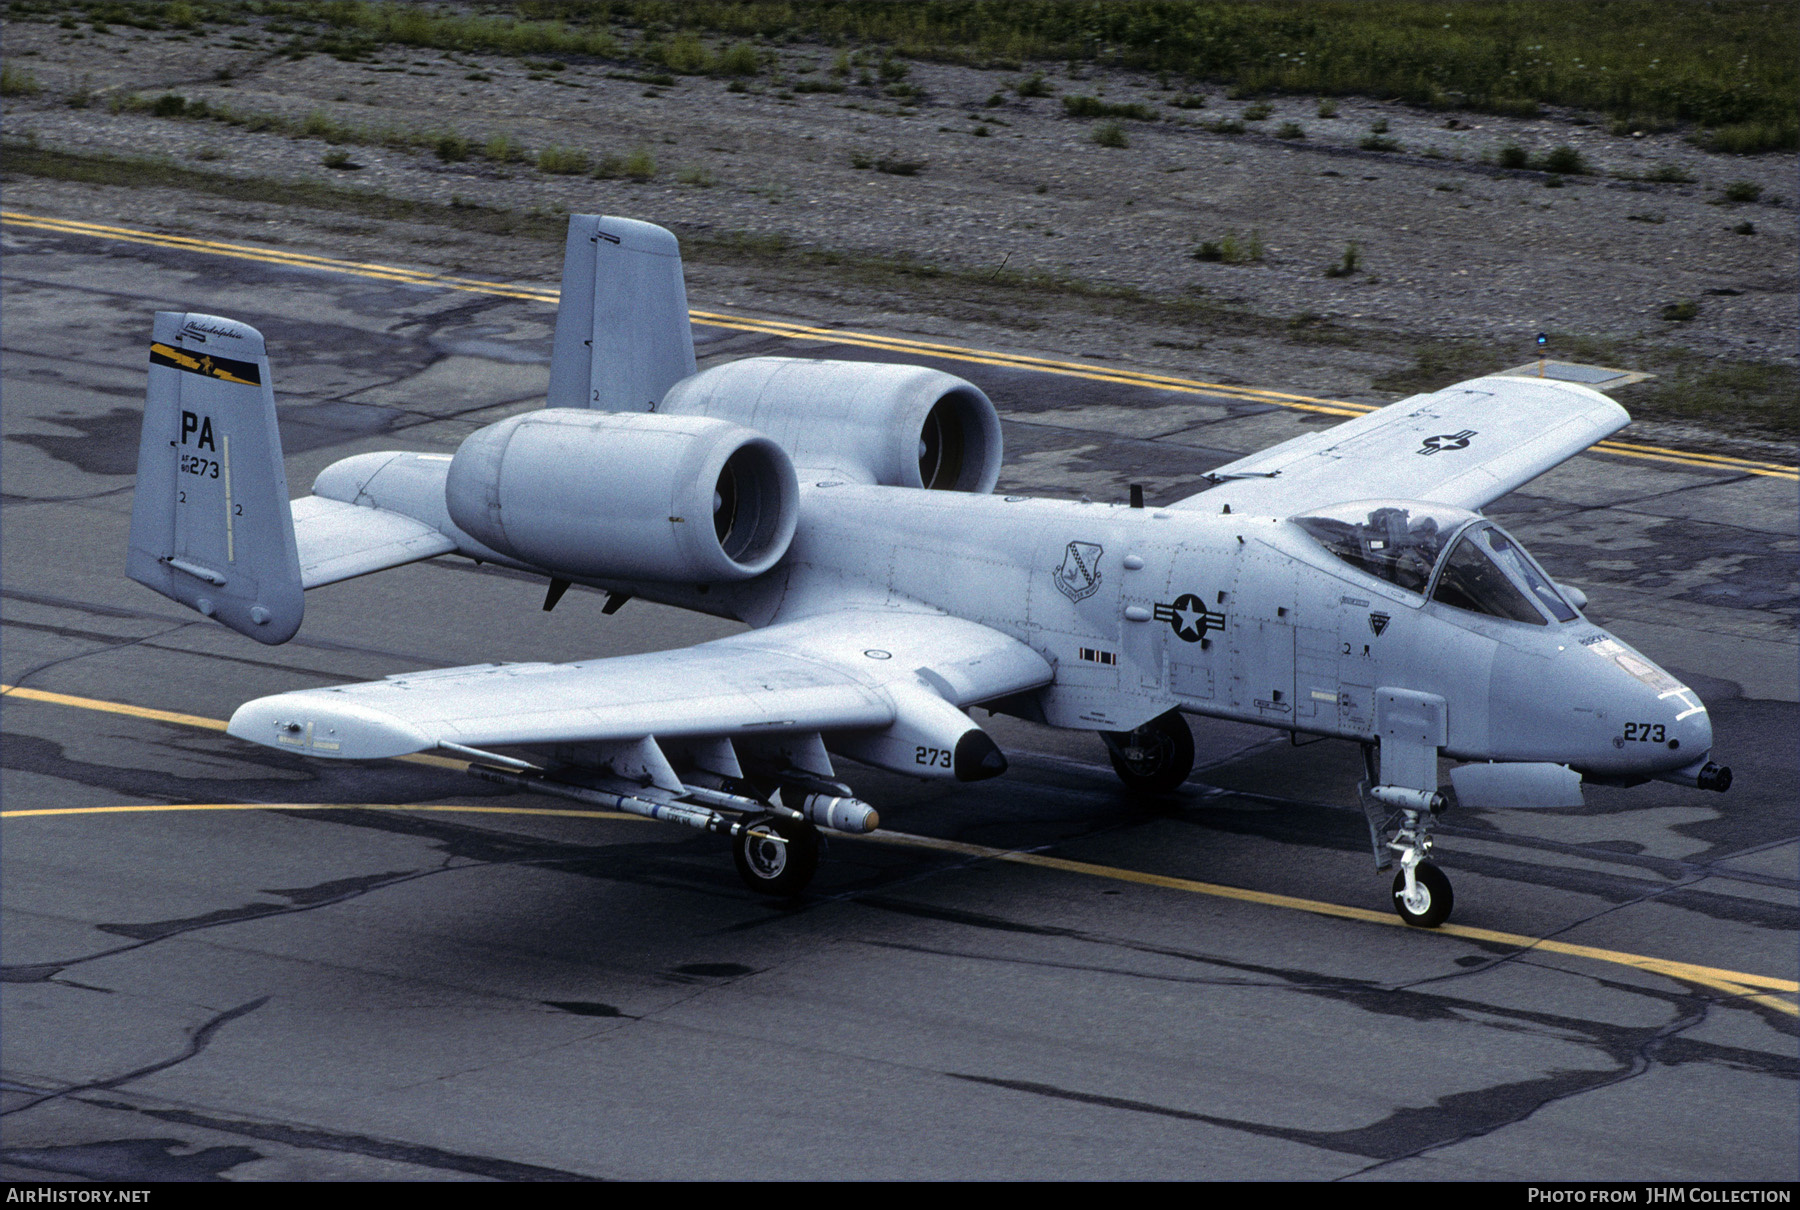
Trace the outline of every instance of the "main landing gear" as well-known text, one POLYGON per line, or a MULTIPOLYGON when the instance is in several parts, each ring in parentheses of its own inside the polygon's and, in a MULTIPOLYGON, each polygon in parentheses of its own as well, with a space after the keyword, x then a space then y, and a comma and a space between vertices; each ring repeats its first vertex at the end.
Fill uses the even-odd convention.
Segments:
POLYGON ((1181 785, 1193 769, 1195 752, 1191 730, 1180 712, 1172 710, 1129 732, 1101 732, 1116 773, 1128 789, 1143 793, 1166 793, 1181 785))
POLYGON ((819 865, 821 841, 818 829, 808 821, 771 815, 761 820, 745 820, 733 835, 732 846, 735 864, 744 883, 753 891, 776 897, 797 895, 811 880, 819 865))

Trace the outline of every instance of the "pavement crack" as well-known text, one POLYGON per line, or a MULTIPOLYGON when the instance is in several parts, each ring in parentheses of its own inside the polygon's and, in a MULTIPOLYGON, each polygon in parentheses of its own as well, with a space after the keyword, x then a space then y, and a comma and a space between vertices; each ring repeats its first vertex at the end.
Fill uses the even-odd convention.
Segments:
POLYGON ((271 998, 265 995, 219 1013, 204 1022, 190 1034, 187 1044, 176 1055, 108 1079, 76 1085, 40 1096, 0 1113, 0 1116, 9 1116, 26 1111, 49 1101, 86 1092, 111 1090, 137 1080, 172 1068, 195 1058, 205 1050, 219 1030, 231 1022, 258 1010, 271 998))
POLYGON ((101 1108, 145 1116, 160 1121, 309 1150, 347 1153, 447 1172, 457 1172, 499 1180, 522 1181, 592 1181, 603 1179, 586 1174, 496 1158, 452 1151, 420 1144, 291 1124, 225 1117, 183 1109, 147 1107, 109 1099, 78 1097, 81 1102, 101 1108))
POLYGON ((186 621, 179 622, 161 631, 146 635, 101 646, 89 651, 74 653, 39 664, 14 677, 11 683, 13 688, 23 687, 30 678, 50 669, 66 663, 147 643, 151 640, 164 637, 200 623, 198 619, 192 622, 186 621))

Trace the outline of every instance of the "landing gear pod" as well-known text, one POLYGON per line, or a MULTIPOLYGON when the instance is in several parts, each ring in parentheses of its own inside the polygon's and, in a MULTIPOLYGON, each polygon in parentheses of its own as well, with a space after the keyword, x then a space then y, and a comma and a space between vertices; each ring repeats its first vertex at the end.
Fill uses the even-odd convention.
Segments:
POLYGON ((699 583, 741 581, 768 571, 785 554, 796 527, 798 493, 795 472, 785 452, 767 437, 732 423, 708 418, 551 409, 519 415, 477 431, 464 441, 449 468, 444 493, 451 520, 473 537, 500 553, 571 576, 699 583))

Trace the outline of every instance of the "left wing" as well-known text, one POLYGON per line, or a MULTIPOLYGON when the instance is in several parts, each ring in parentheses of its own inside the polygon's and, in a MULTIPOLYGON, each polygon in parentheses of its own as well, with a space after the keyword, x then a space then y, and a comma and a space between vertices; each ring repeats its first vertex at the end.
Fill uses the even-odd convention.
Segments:
POLYGON ((564 664, 531 663, 475 666, 393 676, 381 681, 285 693, 249 702, 235 712, 227 729, 234 737, 344 760, 389 757, 449 744, 470 747, 572 743, 877 730, 909 723, 929 728, 955 712, 963 728, 973 727, 960 708, 1049 684, 1054 672, 1041 656, 1023 644, 984 626, 938 613, 852 608, 678 650, 564 664))
POLYGON ((1207 476, 1220 485, 1169 507, 1289 516, 1327 505, 1356 500, 1389 498, 1428 501, 1476 511, 1625 426, 1631 419, 1622 407, 1591 388, 1555 380, 1489 376, 1406 399, 1323 431, 1296 438, 1218 468, 1207 476))

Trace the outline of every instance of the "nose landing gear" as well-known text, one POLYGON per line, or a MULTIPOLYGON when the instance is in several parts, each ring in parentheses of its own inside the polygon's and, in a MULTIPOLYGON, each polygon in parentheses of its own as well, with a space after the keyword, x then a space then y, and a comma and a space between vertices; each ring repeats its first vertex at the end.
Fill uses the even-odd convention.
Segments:
POLYGON ((1429 831, 1429 814, 1403 810, 1401 823, 1387 847, 1399 854, 1401 868, 1393 880, 1392 893, 1395 910, 1407 924, 1424 928, 1435 928, 1447 919, 1453 907, 1453 893, 1448 879, 1436 865, 1424 859, 1433 846, 1429 831))
POLYGON ((1397 855, 1400 867, 1392 882, 1392 900, 1396 911, 1408 925, 1434 929, 1448 918, 1453 906, 1453 893, 1448 879, 1436 865, 1426 859, 1433 848, 1432 822, 1445 805, 1442 795, 1390 785, 1372 785, 1365 780, 1359 787, 1378 870, 1389 868, 1397 855))

